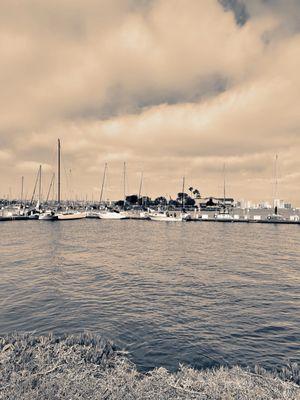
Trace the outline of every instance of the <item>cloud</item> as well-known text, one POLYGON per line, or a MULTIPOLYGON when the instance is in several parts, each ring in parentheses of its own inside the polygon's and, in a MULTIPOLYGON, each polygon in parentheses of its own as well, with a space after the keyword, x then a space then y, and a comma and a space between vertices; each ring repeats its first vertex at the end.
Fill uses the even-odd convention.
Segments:
MULTIPOLYGON (((19 173, 24 173, 29 186, 39 163, 55 167, 55 149, 57 137, 62 139, 64 165, 73 172, 76 191, 90 193, 99 181, 104 161, 109 161, 109 183, 112 197, 121 196, 122 162, 127 160, 132 190, 138 186, 138 172, 144 170, 150 194, 156 195, 162 191, 175 192, 182 173, 208 193, 217 191, 220 172, 224 161, 234 182, 232 195, 254 198, 271 195, 263 183, 257 190, 242 185, 246 178, 258 183, 260 178, 270 179, 274 154, 279 153, 284 176, 294 176, 293 182, 297 182, 299 139, 300 116, 298 112, 300 79, 298 74, 300 37, 297 28, 298 2, 291 0, 286 2, 254 0, 250 2, 241 1, 181 0, 174 2, 163 0, 144 1, 122 0, 104 1, 88 0, 67 1, 4 0, 0 17, 1 70, 0 119, 0 160, 6 160, 6 170, 1 172, 3 190, 17 182, 19 173)), ((286 187, 285 197, 297 201, 299 194, 293 189, 296 185, 286 187)))
POLYGON ((53 170, 51 166, 49 164, 40 164, 34 161, 27 161, 23 162, 17 163, 16 168, 23 172, 36 172, 40 166, 41 165, 42 169, 42 171, 44 171, 48 172, 53 170))

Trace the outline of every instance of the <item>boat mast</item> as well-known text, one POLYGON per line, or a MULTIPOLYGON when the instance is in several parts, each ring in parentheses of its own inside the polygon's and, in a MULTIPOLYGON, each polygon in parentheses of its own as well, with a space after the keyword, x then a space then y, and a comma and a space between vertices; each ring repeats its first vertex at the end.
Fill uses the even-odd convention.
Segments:
POLYGON ((20 201, 22 207, 23 202, 23 198, 24 184, 24 176, 22 176, 21 181, 21 199, 20 201))
POLYGON ((182 189, 182 211, 184 208, 184 197, 185 183, 185 176, 183 176, 182 189))
POLYGON ((225 209, 226 201, 226 166, 224 162, 223 169, 223 201, 224 207, 225 209))
POLYGON ((275 159, 275 181, 274 198, 274 211, 277 216, 278 210, 278 206, 277 208, 276 202, 278 195, 278 162, 278 154, 276 154, 275 159))
POLYGON ((106 176, 107 167, 107 163, 105 163, 104 169, 102 182, 100 195, 99 204, 100 206, 101 204, 103 195, 104 187, 106 176))
POLYGON ((49 199, 50 193, 52 186, 54 183, 55 173, 53 173, 49 187, 46 199, 46 203, 47 203, 49 199))
POLYGON ((41 198, 42 182, 42 167, 40 164, 39 169, 39 189, 38 196, 39 208, 41 203, 41 198))
POLYGON ((124 208, 125 210, 126 198, 126 162, 124 162, 123 173, 123 182, 124 198, 124 208))
POLYGON ((33 193, 31 198, 30 205, 32 205, 35 195, 37 185, 39 177, 39 169, 38 171, 35 182, 33 193))
POLYGON ((142 170, 141 175, 140 183, 139 190, 138 199, 140 199, 141 195, 143 180, 143 172, 142 170))
POLYGON ((57 176, 58 176, 57 181, 58 179, 57 185, 58 183, 57 190, 57 200, 58 206, 60 206, 61 196, 61 191, 60 193, 61 187, 60 189, 61 183, 61 147, 60 139, 58 139, 58 162, 57 167, 58 171, 57 176))

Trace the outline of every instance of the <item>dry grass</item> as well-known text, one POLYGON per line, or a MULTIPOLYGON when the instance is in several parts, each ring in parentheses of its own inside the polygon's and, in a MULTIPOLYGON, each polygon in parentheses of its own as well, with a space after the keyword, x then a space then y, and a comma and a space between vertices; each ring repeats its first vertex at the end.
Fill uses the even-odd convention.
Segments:
MULTIPOLYGON (((212 399, 267 400, 271 399, 290 400, 300 399, 300 387, 293 382, 289 382, 260 370, 255 373, 237 367, 198 371, 182 366, 177 373, 169 373, 166 369, 160 368, 146 374, 140 374, 129 361, 115 350, 111 343, 93 335, 69 336, 58 338, 51 336, 36 336, 28 334, 10 336, 0 339, 0 400, 48 400, 68 399, 72 400, 137 399, 212 399)), ((291 368, 295 368, 293 373, 296 378, 300 371, 295 365, 285 371, 287 375, 281 378, 293 378, 291 368)))

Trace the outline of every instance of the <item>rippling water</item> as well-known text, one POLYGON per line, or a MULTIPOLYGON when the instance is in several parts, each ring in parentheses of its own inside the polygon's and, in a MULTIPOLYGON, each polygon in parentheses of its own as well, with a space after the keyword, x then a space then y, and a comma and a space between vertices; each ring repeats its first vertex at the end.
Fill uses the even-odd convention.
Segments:
POLYGON ((130 351, 132 358, 143 371, 162 365, 172 370, 181 362, 199 368, 219 364, 262 365, 269 368, 284 364, 288 359, 300 362, 300 226, 283 226, 252 224, 192 223, 165 223, 129 220, 119 221, 79 220, 75 221, 15 221, 0 224, 0 334, 16 331, 70 333, 88 330, 104 334, 120 346, 130 351))

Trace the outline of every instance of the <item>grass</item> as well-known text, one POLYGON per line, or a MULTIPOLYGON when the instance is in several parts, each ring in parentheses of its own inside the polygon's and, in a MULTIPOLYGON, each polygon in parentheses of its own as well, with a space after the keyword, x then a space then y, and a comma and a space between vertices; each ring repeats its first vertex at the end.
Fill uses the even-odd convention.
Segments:
POLYGON ((278 399, 283 400, 300 400, 300 387, 295 383, 299 377, 299 369, 296 364, 289 366, 278 375, 268 373, 264 370, 258 369, 253 373, 237 366, 232 368, 221 368, 199 371, 183 366, 175 373, 169 373, 165 368, 159 368, 145 374, 138 372, 135 366, 123 355, 118 352, 111 343, 98 336, 87 334, 72 336, 56 337, 51 335, 45 336, 37 336, 30 334, 20 335, 16 334, 0 338, 0 400, 59 400, 63 399, 82 400, 147 399, 164 400, 171 399, 258 400, 278 399))

